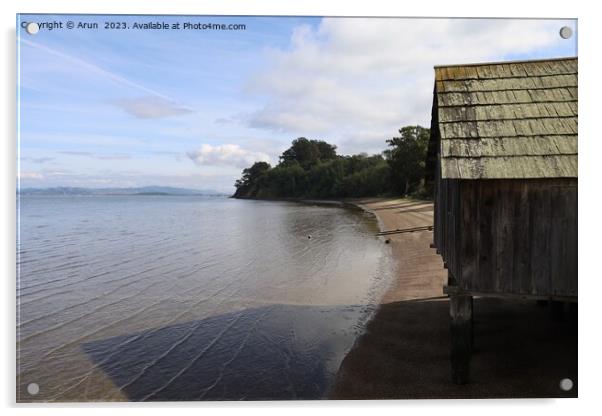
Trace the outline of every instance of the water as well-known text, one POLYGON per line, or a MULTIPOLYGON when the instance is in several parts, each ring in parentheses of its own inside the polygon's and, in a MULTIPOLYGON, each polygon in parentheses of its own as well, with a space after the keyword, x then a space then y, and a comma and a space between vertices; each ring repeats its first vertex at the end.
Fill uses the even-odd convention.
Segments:
POLYGON ((377 220, 361 211, 283 202, 244 201, 221 198, 170 196, 24 196, 20 198, 19 217, 17 312, 17 394, 20 401, 313 399, 324 398, 341 361, 361 331, 388 283, 391 268, 386 245, 376 238, 377 220), (37 383, 41 389, 35 397, 26 392, 29 383, 37 383))

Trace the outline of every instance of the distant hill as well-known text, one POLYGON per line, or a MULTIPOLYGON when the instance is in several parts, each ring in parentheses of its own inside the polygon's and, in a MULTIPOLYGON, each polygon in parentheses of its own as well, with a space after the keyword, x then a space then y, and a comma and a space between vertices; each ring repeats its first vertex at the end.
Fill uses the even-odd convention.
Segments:
POLYGON ((158 195, 167 196, 221 196, 227 194, 213 190, 201 190, 182 188, 159 186, 147 186, 145 187, 117 188, 94 188, 72 187, 33 188, 23 188, 17 191, 20 195, 145 195, 154 196, 158 195))

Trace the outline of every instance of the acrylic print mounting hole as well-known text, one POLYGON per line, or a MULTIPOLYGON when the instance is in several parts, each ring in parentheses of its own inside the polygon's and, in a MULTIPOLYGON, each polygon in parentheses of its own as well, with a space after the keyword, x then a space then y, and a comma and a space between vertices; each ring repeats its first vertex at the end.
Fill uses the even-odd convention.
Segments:
POLYGON ((560 36, 564 39, 568 39, 572 37, 573 32, 571 28, 567 26, 565 26, 561 28, 559 32, 560 36))
POLYGON ((36 383, 29 383, 27 387, 27 391, 30 395, 34 396, 38 394, 40 390, 39 385, 36 383))
POLYGON ((561 389, 568 392, 568 391, 572 390, 573 386, 573 381, 569 378, 564 378, 566 379, 562 379, 559 384, 561 389))
POLYGON ((38 24, 34 22, 29 22, 26 26, 26 30, 28 34, 33 35, 37 34, 39 32, 39 28, 40 29, 38 24))

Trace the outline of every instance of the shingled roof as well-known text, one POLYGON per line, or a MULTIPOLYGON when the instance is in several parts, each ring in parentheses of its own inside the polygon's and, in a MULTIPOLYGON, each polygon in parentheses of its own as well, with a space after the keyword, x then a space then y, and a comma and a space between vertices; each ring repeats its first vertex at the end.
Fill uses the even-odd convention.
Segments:
POLYGON ((577 177, 577 58, 560 59, 447 66, 436 66, 435 96, 433 112, 434 122, 438 124, 440 138, 441 178, 480 179, 577 177))

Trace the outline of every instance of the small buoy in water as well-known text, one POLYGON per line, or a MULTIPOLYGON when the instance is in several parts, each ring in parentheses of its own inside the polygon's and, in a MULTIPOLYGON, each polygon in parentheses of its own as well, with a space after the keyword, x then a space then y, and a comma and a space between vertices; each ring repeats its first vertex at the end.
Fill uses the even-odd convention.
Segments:
POLYGON ((310 239, 313 237, 310 235, 308 235, 307 238, 310 239))
POLYGON ((385 241, 386 244, 390 244, 391 241, 388 237, 385 241))

